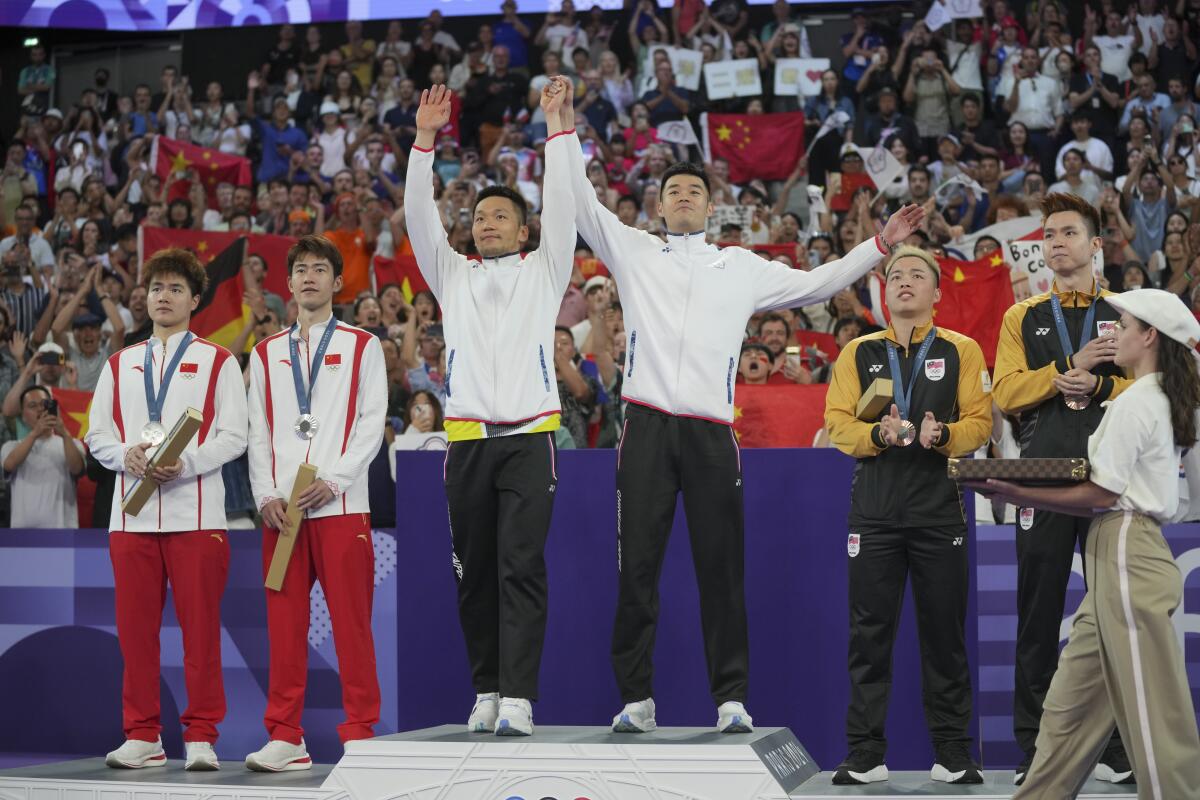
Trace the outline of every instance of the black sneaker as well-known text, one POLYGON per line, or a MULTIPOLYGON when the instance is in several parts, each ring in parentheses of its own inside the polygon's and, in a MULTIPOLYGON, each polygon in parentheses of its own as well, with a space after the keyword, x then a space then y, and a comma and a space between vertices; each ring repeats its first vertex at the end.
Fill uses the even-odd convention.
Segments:
POLYGON ((931 770, 931 780, 954 784, 983 784, 983 776, 981 768, 970 756, 967 742, 948 742, 935 746, 936 760, 931 770))
POLYGON ((870 750, 858 748, 853 750, 838 767, 834 774, 832 781, 833 785, 858 785, 888 780, 888 771, 882 755, 870 750))
POLYGON ((1036 750, 1030 750, 1024 757, 1022 761, 1016 770, 1014 780, 1014 785, 1022 786, 1035 758, 1036 750))
POLYGON ((1123 746, 1120 742, 1109 742, 1095 770, 1094 777, 1099 780, 1121 785, 1135 785, 1136 781, 1133 770, 1123 746))

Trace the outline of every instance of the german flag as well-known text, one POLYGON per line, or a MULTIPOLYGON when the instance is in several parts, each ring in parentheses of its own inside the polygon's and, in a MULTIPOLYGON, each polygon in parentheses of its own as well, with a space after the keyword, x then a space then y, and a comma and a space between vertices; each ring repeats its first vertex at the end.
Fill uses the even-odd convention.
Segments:
POLYGON ((241 270, 246 257, 248 244, 246 236, 237 233, 144 227, 139 228, 139 255, 142 263, 159 250, 172 247, 179 247, 192 251, 206 268, 209 276, 209 285, 192 317, 190 328, 195 334, 226 347, 232 343, 249 317, 249 309, 242 304, 244 289, 241 270))
POLYGON ((60 415, 66 429, 72 438, 82 440, 88 431, 90 406, 93 396, 91 392, 61 388, 51 388, 52 396, 59 403, 60 415))

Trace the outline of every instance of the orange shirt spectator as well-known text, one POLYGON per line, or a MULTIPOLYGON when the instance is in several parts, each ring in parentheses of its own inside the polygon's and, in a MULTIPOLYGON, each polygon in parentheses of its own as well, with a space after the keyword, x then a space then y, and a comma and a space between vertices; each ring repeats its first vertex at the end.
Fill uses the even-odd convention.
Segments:
POLYGON ((350 304, 354 302, 359 293, 370 288, 370 273, 369 266, 372 247, 368 247, 365 234, 361 228, 339 229, 325 232, 324 236, 336 245, 343 258, 343 288, 335 297, 335 304, 350 304))

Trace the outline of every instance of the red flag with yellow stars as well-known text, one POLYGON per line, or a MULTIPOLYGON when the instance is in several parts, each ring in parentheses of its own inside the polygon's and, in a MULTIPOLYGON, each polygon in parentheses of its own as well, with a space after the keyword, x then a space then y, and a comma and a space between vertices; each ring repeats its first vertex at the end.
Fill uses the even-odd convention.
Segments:
POLYGON ((804 116, 801 111, 771 114, 708 114, 707 119, 707 136, 711 158, 723 157, 729 162, 729 178, 732 183, 743 183, 755 178, 766 180, 786 180, 804 153, 804 116))
POLYGON ((734 399, 734 429, 740 447, 747 448, 813 447, 824 424, 824 411, 828 384, 784 384, 758 385, 736 384, 734 399))
POLYGON ((88 417, 93 394, 92 392, 62 388, 51 388, 52 397, 58 402, 60 416, 66 429, 72 438, 82 440, 88 431, 88 417))
POLYGON ((934 308, 934 321, 937 326, 950 329, 974 339, 979 344, 989 368, 994 366, 999 334, 1002 328, 1004 313, 1014 304, 1010 268, 999 249, 974 261, 963 261, 951 258, 938 258, 941 269, 941 299, 934 308))
MULTIPOLYGON (((226 347, 232 343, 249 317, 249 308, 243 305, 244 286, 241 272, 248 250, 248 236, 238 233, 197 231, 143 226, 140 230, 139 244, 141 264, 161 249, 177 247, 192 251, 206 268, 209 278, 209 283, 189 327, 196 335, 226 347)), ((286 261, 279 267, 286 275, 286 261)), ((268 276, 273 270, 274 265, 268 263, 268 276)))
MULTIPOLYGON (((208 194, 210 208, 216 208, 215 190, 219 183, 227 182, 237 186, 249 185, 251 181, 251 162, 248 158, 224 153, 218 150, 178 141, 161 135, 155 137, 152 147, 151 161, 154 171, 165 183, 171 174, 193 171, 208 194)), ((186 195, 187 181, 178 184, 186 195)))

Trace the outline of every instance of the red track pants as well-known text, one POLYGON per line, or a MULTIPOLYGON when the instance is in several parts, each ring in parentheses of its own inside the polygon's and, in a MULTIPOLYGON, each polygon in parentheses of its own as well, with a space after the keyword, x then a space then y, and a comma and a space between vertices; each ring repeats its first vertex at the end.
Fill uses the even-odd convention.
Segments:
POLYGON ((176 614, 182 635, 188 705, 181 716, 184 741, 217 742, 217 726, 225 716, 226 708, 222 677, 220 645, 220 604, 228 573, 230 549, 226 530, 204 530, 187 532, 153 533, 111 532, 109 542, 114 572, 117 632, 124 663, 122 702, 125 738, 154 742, 160 736, 160 632, 168 582, 172 589, 176 614))
MULTIPOLYGON (((379 719, 381 702, 371 624, 374 577, 374 563, 369 514, 351 514, 303 520, 281 590, 266 590, 270 654, 270 685, 264 721, 270 738, 299 744, 304 731, 301 725, 307 675, 310 592, 315 580, 320 580, 327 601, 338 662, 346 721, 337 727, 341 742, 374 737, 373 726, 379 719)), ((263 572, 267 573, 279 532, 264 527, 263 572)))

